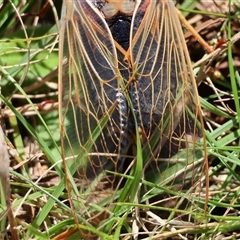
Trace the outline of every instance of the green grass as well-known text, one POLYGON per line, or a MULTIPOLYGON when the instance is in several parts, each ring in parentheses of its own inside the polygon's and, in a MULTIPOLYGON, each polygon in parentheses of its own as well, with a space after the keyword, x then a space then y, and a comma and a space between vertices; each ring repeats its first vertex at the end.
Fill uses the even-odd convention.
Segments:
MULTIPOLYGON (((12 4, 6 0, 0 9, 0 64, 2 115, 2 125, 5 131, 11 158, 11 179, 12 209, 15 215, 18 228, 19 239, 51 239, 64 231, 76 226, 76 218, 79 223, 78 227, 82 228, 67 239, 81 239, 80 234, 84 235, 90 232, 99 235, 101 239, 133 239, 132 232, 139 229, 133 225, 135 215, 141 210, 144 215, 139 223, 148 219, 153 227, 151 233, 139 234, 139 239, 162 239, 177 236, 181 239, 216 239, 217 236, 239 238, 239 218, 238 210, 240 206, 239 196, 240 192, 239 188, 240 120, 239 93, 240 85, 239 68, 237 64, 237 52, 240 48, 239 41, 226 43, 226 49, 221 54, 216 56, 206 77, 201 79, 199 90, 201 106, 203 110, 206 133, 210 183, 208 209, 206 215, 202 218, 204 203, 204 191, 199 197, 167 187, 174 172, 179 171, 181 166, 177 164, 165 169, 166 179, 162 179, 160 175, 156 177, 157 170, 149 175, 146 179, 142 179, 141 173, 144 166, 145 157, 150 155, 149 149, 141 149, 140 136, 136 136, 137 144, 136 162, 129 174, 114 173, 109 170, 107 174, 114 174, 125 179, 124 187, 102 199, 100 203, 87 203, 85 199, 80 199, 77 184, 72 176, 76 170, 73 165, 64 173, 61 157, 58 111, 55 106, 57 102, 58 35, 59 21, 57 14, 48 19, 52 12, 50 8, 44 19, 40 19, 41 24, 34 24, 32 15, 23 17, 23 13, 39 12, 40 7, 35 9, 35 1, 29 1, 15 10, 13 5, 18 6, 19 1, 12 0, 12 4), (182 215, 187 214, 191 209, 182 209, 178 206, 164 206, 149 203, 150 199, 163 193, 167 193, 193 202, 198 202, 199 206, 193 206, 199 211, 191 216, 200 223, 195 225, 189 223, 180 227, 173 220, 178 220, 171 216, 167 219, 160 219, 159 214, 165 210, 182 215), (65 179, 66 174, 71 182, 72 196, 76 196, 72 202, 75 207, 84 206, 87 210, 88 217, 99 212, 99 219, 104 218, 99 227, 94 226, 98 218, 87 221, 85 216, 78 210, 73 214, 68 201, 65 179), (149 191, 147 195, 140 192, 140 185, 149 191), (217 69, 221 73, 219 78, 214 75, 217 69), (103 218, 102 213, 109 217, 103 218), (169 225, 167 220, 172 220, 169 225), (164 228, 158 227, 165 224, 164 228), (137 198, 141 194, 142 199, 137 198), (173 230, 171 223, 175 226, 173 230)), ((217 40, 219 35, 229 40, 239 31, 239 21, 240 1, 231 1, 235 4, 233 12, 217 12, 217 9, 196 9, 197 1, 182 1, 180 8, 188 20, 197 15, 204 17, 197 23, 204 22, 209 19, 223 18, 226 22, 214 29, 215 33, 210 40, 217 40)), ((0 208, 1 221, 0 228, 1 239, 9 239, 10 232, 8 226, 7 216, 1 216, 6 208, 3 198, 0 208)), ((194 51, 192 40, 187 39, 189 43, 190 53, 195 62, 209 56, 207 53, 199 55, 199 60, 192 56, 194 51)), ((209 62, 203 61, 202 68, 205 74, 209 62)), ((197 76, 201 70, 199 65, 193 70, 197 76)), ((99 136, 100 130, 96 128, 92 138, 99 136)), ((182 151, 179 156, 184 157, 187 153, 182 151)), ((101 124, 105 124, 104 117, 101 124)), ((207 37, 206 31, 202 33, 207 37)))

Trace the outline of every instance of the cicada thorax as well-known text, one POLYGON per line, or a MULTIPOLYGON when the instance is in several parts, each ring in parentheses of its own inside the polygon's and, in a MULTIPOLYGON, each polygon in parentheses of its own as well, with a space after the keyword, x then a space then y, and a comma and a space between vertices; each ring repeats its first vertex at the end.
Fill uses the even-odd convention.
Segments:
MULTIPOLYGON (((125 1, 104 1, 95 3, 95 5, 103 15, 108 25, 112 35, 115 41, 126 51, 129 49, 129 45, 131 36, 131 25, 133 28, 133 37, 140 24, 146 9, 145 10, 146 5, 139 7, 136 6, 138 5, 137 1, 131 1, 127 0, 125 1), (133 15, 137 8, 136 17, 133 24, 133 15)), ((146 0, 142 2, 147 2, 146 0)))

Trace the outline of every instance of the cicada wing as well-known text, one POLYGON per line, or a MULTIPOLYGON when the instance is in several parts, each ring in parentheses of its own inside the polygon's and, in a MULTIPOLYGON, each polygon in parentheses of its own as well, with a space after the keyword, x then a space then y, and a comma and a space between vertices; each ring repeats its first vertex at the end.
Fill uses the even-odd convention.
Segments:
MULTIPOLYGON (((91 2, 83 1, 64 1, 63 16, 61 37, 65 39, 60 44, 64 52, 61 57, 67 57, 67 62, 63 68, 60 84, 60 110, 62 129, 62 148, 65 162, 70 170, 70 175, 74 176, 71 182, 76 182, 77 188, 71 189, 70 195, 75 197, 74 203, 80 204, 75 208, 84 213, 83 207, 94 201, 94 196, 100 196, 103 191, 108 192, 113 191, 114 177, 106 173, 106 170, 117 171, 118 166, 123 147, 125 134, 126 122, 126 104, 121 87, 121 77, 113 39, 108 27, 102 17, 91 4, 91 2)), ((100 202, 99 198, 96 202, 100 202)))
MULTIPOLYGON (((66 56, 67 62, 59 73, 60 77, 60 119, 62 126, 62 145, 66 174, 70 182, 69 195, 72 200, 73 209, 77 212, 86 214, 86 210, 92 211, 88 216, 111 203, 117 200, 112 193, 117 191, 116 184, 118 184, 116 171, 124 174, 125 160, 129 158, 132 164, 136 163, 137 154, 140 140, 142 144, 143 167, 144 169, 143 178, 152 184, 139 183, 138 189, 142 190, 141 198, 155 204, 152 199, 169 201, 172 197, 176 199, 175 206, 181 205, 186 201, 199 208, 200 204, 195 204, 197 199, 196 194, 201 193, 202 179, 204 173, 204 143, 202 143, 202 122, 195 82, 182 30, 172 1, 157 0, 153 1, 87 1, 64 1, 64 5, 60 48, 65 51, 59 54, 61 59, 66 56), (131 19, 129 41, 122 44, 115 38, 118 34, 113 33, 113 28, 107 24, 114 24, 113 18, 109 21, 103 17, 118 12, 118 8, 124 11, 121 20, 126 15, 131 19), (128 4, 130 4, 132 12, 128 11, 128 4), (140 133, 141 139, 136 140, 140 133)), ((189 213, 190 205, 186 203, 186 212, 189 213)), ((131 176, 126 180, 131 181, 131 176)))
MULTIPOLYGON (((201 112, 199 103, 197 90, 186 45, 180 23, 174 6, 172 1, 162 1, 151 1, 146 9, 142 10, 144 14, 136 33, 134 33, 134 26, 132 29, 133 37, 130 43, 129 56, 128 60, 135 69, 133 69, 135 81, 132 83, 130 92, 133 100, 136 106, 135 111, 143 137, 143 143, 145 147, 144 156, 146 169, 145 176, 148 180, 168 189, 185 191, 187 188, 189 193, 201 194, 205 172, 205 146, 203 138, 203 132, 201 112)), ((139 24, 138 15, 135 15, 132 20, 139 24)), ((182 199, 190 197, 187 195, 182 199)))

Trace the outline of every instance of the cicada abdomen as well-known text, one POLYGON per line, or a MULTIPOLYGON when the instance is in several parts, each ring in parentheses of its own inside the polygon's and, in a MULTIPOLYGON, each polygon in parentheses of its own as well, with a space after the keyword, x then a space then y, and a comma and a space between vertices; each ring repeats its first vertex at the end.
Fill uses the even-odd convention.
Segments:
MULTIPOLYGON (((175 207, 172 211, 172 217, 192 216, 191 212, 195 212, 202 208, 196 201, 203 202, 199 195, 202 191, 204 168, 204 142, 202 132, 202 123, 197 91, 185 42, 177 14, 172 1, 157 0, 153 1, 145 0, 94 1, 86 0, 79 0, 69 1, 65 0, 63 6, 62 27, 60 38, 60 67, 59 75, 60 81, 60 119, 63 156, 68 184, 68 191, 74 211, 78 220, 90 218, 95 214, 107 209, 110 215, 114 213, 121 217, 133 207, 121 207, 116 202, 145 202, 161 209, 166 204, 158 204, 160 200, 164 203, 174 202, 175 207), (187 211, 178 213, 178 207, 187 211), (66 58, 66 65, 61 63, 66 58)), ((111 226, 116 223, 113 218, 111 226)))

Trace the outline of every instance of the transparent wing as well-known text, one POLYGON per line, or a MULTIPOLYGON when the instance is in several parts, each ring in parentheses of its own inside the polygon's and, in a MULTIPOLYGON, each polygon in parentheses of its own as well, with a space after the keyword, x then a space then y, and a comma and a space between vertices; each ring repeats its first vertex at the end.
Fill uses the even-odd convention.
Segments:
POLYGON ((191 68, 191 64, 178 17, 172 2, 160 0, 154 1, 69 1, 65 0, 63 6, 62 31, 60 36, 60 66, 63 65, 59 72, 60 96, 60 117, 63 157, 68 185, 68 192, 73 212, 78 220, 99 227, 103 221, 101 213, 107 211, 104 220, 110 215, 113 217, 103 231, 114 232, 112 226, 119 221, 112 216, 121 217, 130 212, 134 205, 126 206, 120 202, 140 202, 159 208, 158 214, 167 206, 167 218, 186 216, 190 219, 195 219, 191 213, 202 212, 204 200, 200 196, 204 183, 202 181, 205 172, 204 153, 205 149, 202 131, 202 123, 196 86, 191 68), (92 219, 97 212, 101 215, 101 220, 92 219), (61 62, 63 58, 67 59, 65 65, 61 62))
MULTIPOLYGON (((174 5, 171 1, 151 1, 147 9, 144 9, 144 14, 136 33, 132 27, 133 37, 130 46, 128 60, 131 66, 134 66, 132 79, 133 79, 130 89, 131 98, 135 105, 134 110, 138 120, 138 125, 141 130, 144 153, 145 178, 149 181, 158 184, 162 187, 176 191, 176 195, 167 197, 167 195, 160 195, 165 198, 160 200, 169 207, 169 201, 173 206, 185 202, 187 208, 186 201, 193 202, 197 200, 202 201, 202 187, 205 186, 205 157, 206 153, 204 144, 203 133, 203 127, 197 89, 195 82, 187 49, 184 38, 174 5), (178 198, 179 192, 188 193, 186 196, 178 198), (189 200, 190 192, 194 199, 189 200)), ((139 19, 138 14, 132 19, 138 23, 139 19)), ((203 205, 198 205, 200 212, 203 205)), ((156 196, 158 193, 154 189, 156 196)))
POLYGON ((73 179, 68 181, 77 182, 78 187, 75 192, 77 200, 74 200, 79 209, 84 208, 86 204, 80 200, 88 201, 93 198, 93 193, 113 188, 113 176, 106 176, 105 170, 116 170, 121 167, 122 155, 124 154, 126 141, 127 113, 126 103, 121 86, 122 77, 119 70, 119 65, 113 38, 103 18, 98 14, 91 4, 84 1, 65 1, 64 5, 62 25, 62 40, 60 47, 63 51, 60 61, 66 56, 67 62, 60 73, 60 121, 62 125, 62 141, 63 157, 73 179), (106 183, 107 186, 102 186, 106 183))

